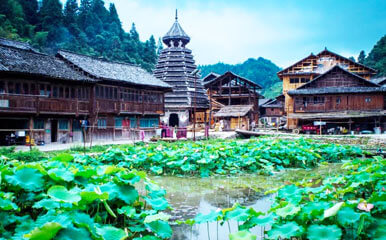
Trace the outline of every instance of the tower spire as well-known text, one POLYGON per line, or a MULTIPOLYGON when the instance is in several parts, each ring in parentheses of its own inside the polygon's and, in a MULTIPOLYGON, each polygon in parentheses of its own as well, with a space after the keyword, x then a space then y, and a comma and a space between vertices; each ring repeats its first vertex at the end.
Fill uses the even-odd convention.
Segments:
POLYGON ((176 8, 175 20, 178 21, 178 13, 176 8))

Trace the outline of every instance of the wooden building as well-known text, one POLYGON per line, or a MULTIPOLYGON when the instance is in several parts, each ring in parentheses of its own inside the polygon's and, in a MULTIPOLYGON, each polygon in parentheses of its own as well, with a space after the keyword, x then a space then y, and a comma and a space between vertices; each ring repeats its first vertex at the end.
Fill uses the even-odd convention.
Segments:
POLYGON ((162 39, 163 42, 167 47, 161 51, 156 67, 153 73, 155 77, 167 83, 173 87, 173 91, 165 95, 165 115, 162 119, 171 126, 185 127, 193 122, 193 116, 194 110, 195 108, 198 116, 204 115, 209 106, 208 102, 208 98, 206 94, 201 81, 198 76, 197 67, 193 58, 192 51, 185 46, 190 42, 190 38, 184 31, 178 22, 177 13, 176 14, 175 21, 171 28, 162 39))
POLYGON ((320 122, 324 121, 326 125, 325 129, 334 128, 341 126, 345 128, 349 131, 354 130, 360 131, 367 130, 372 130, 376 127, 384 127, 386 112, 385 104, 386 88, 379 85, 344 69, 338 65, 336 65, 328 71, 309 82, 296 89, 288 91, 287 94, 294 100, 293 111, 287 116, 292 119, 297 119, 299 125, 311 124, 316 121, 320 122))
MULTIPOLYGON (((369 97, 373 99, 374 94, 376 99, 380 98, 385 93, 380 93, 379 84, 370 82, 370 80, 377 72, 373 69, 325 49, 316 55, 312 54, 296 63, 284 69, 278 73, 279 78, 283 81, 283 94, 285 98, 284 105, 284 110, 287 117, 287 129, 294 129, 299 128, 302 124, 302 120, 309 119, 310 116, 316 116, 320 119, 328 120, 330 115, 325 113, 335 112, 333 115, 337 118, 344 115, 337 114, 337 111, 349 111, 354 110, 363 112, 368 110, 376 112, 379 108, 383 109, 383 105, 381 106, 377 105, 375 110, 371 105, 373 103, 364 105, 359 103, 357 107, 345 104, 343 99, 348 94, 352 96, 354 95, 359 97, 354 101, 365 101, 369 97), (298 95, 305 92, 312 93, 307 96, 301 97, 298 95), (335 101, 331 98, 333 93, 337 95, 337 99, 341 99, 335 101), (301 106, 303 99, 307 106, 307 109, 301 106), (299 111, 305 111, 309 116, 301 115, 299 111), (346 95, 338 96, 341 89, 346 95), (364 90, 363 87, 368 87, 373 90, 364 90), (303 90, 306 88, 310 88, 311 85, 313 90, 303 90), (339 102, 340 106, 336 108, 337 101, 339 102), (316 82, 321 84, 315 86, 316 82), (346 109, 339 109, 344 106, 346 109), (326 118, 319 118, 326 115, 326 118)), ((371 120, 367 119, 365 121, 377 122, 372 118, 371 120)), ((382 112, 375 114, 380 117, 382 112)), ((350 119, 350 113, 346 117, 350 119)), ((336 119, 331 121, 338 123, 336 119)), ((351 121, 345 120, 346 123, 351 121)), ((367 115, 363 115, 365 119, 367 115)))
POLYGON ((209 97, 210 104, 209 115, 212 123, 217 120, 225 120, 231 123, 237 122, 237 124, 229 124, 231 130, 239 126, 240 117, 246 118, 244 123, 240 125, 245 125, 247 128, 253 120, 257 124, 259 117, 258 99, 263 97, 257 92, 263 88, 256 83, 231 72, 229 71, 221 75, 216 75, 212 73, 207 76, 203 79, 204 86, 207 90, 207 94, 209 97))
POLYGON ((270 126, 276 126, 281 125, 284 115, 284 95, 281 95, 273 99, 267 99, 261 105, 259 101, 260 115, 260 122, 261 122, 270 126))
POLYGON ((0 144, 12 144, 18 141, 21 145, 30 137, 37 143, 66 142, 83 141, 83 129, 88 140, 109 140, 132 137, 138 134, 140 130, 152 129, 159 124, 159 118, 164 112, 164 93, 172 89, 169 85, 157 79, 139 67, 128 64, 112 62, 60 50, 56 56, 50 56, 37 52, 27 44, 4 39, 0 39, 0 144), (81 128, 83 123, 86 128, 81 128))

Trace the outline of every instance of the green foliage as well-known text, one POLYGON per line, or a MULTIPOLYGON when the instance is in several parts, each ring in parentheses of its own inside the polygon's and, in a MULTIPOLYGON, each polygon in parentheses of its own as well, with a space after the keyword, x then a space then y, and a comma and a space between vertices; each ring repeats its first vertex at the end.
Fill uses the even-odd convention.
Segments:
POLYGON ((37 149, 35 148, 34 148, 30 151, 21 151, 15 152, 11 154, 3 154, 5 155, 12 159, 28 162, 38 161, 42 160, 45 156, 45 154, 37 149))
POLYGON ((348 160, 342 167, 348 170, 343 176, 333 176, 322 179, 315 179, 311 181, 304 181, 291 185, 285 186, 278 190, 274 203, 266 214, 256 212, 251 208, 247 209, 236 204, 232 209, 224 209, 217 218, 220 223, 227 220, 226 215, 236 209, 245 209, 243 218, 232 218, 242 222, 240 230, 248 230, 258 225, 262 226, 271 225, 271 229, 265 232, 268 239, 308 239, 312 240, 321 239, 331 240, 346 239, 384 239, 386 231, 384 217, 386 213, 385 203, 386 199, 384 173, 386 169, 386 159, 379 157, 348 160))
POLYGON ((160 211, 167 208, 168 204, 164 197, 167 193, 149 180, 144 172, 132 171, 127 168, 95 162, 86 164, 81 163, 80 159, 85 155, 74 157, 68 154, 63 153, 51 158, 27 163, 11 159, 0 166, 0 236, 5 239, 57 239, 61 240, 78 239, 94 239, 103 240, 132 239, 138 236, 168 238, 173 234, 168 222, 169 216, 160 211), (136 182, 147 189, 146 194, 135 187, 136 182))
POLYGON ((377 76, 386 76, 386 35, 384 35, 375 45, 368 55, 364 61, 364 64, 377 70, 378 72, 377 76))
POLYGON ((120 167, 124 167, 147 171, 155 175, 199 175, 203 177, 207 177, 211 175, 216 175, 239 174, 244 172, 253 173, 271 174, 275 171, 282 170, 286 168, 311 168, 316 166, 322 162, 338 162, 345 159, 362 154, 362 152, 359 148, 330 144, 322 144, 315 141, 302 139, 294 140, 282 140, 254 139, 247 141, 220 141, 216 140, 212 141, 166 143, 129 145, 121 149, 117 148, 112 148, 97 156, 88 157, 86 161, 91 162, 108 164, 113 163, 120 167))
POLYGON ((234 65, 219 63, 211 65, 203 65, 198 67, 201 71, 203 77, 212 72, 222 74, 227 71, 231 71, 252 81, 261 85, 264 89, 262 93, 265 97, 272 98, 270 97, 275 97, 281 94, 281 89, 282 85, 280 80, 276 74, 281 69, 270 61, 261 57, 257 59, 250 58, 243 63, 234 65))
POLYGON ((39 49, 48 53, 53 53, 59 48, 83 54, 100 57, 110 60, 138 64, 150 72, 154 67, 157 60, 157 47, 153 36, 145 42, 141 42, 133 24, 133 29, 127 34, 123 29, 114 4, 110 4, 109 9, 105 9, 105 4, 103 0, 82 0, 79 7, 77 0, 68 0, 65 2, 64 9, 60 0, 42 0, 40 10, 38 10, 38 0, 2 0, 0 3, 0 37, 30 42, 34 47, 39 49))

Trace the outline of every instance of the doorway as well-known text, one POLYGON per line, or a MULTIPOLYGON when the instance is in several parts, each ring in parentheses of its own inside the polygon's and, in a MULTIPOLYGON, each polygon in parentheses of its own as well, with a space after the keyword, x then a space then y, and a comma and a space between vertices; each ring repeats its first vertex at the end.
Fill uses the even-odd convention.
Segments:
POLYGON ((170 113, 169 120, 169 126, 174 127, 178 127, 179 125, 179 119, 178 114, 174 113, 172 113, 171 115, 170 113))
POLYGON ((51 142, 57 142, 58 125, 58 120, 51 120, 51 142))

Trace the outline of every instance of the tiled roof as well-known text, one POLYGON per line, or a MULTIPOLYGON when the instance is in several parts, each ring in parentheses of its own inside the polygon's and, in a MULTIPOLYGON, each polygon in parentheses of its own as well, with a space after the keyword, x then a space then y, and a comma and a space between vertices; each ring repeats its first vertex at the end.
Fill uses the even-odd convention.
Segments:
POLYGON ((220 109, 214 116, 215 117, 240 117, 244 116, 249 113, 248 112, 252 110, 253 106, 254 105, 228 105, 230 106, 225 106, 220 109))
POLYGON ((76 54, 71 52, 65 51, 59 51, 57 56, 63 59, 79 68, 85 72, 99 79, 105 80, 125 82, 133 85, 150 86, 164 88, 171 88, 171 86, 164 82, 156 78, 152 75, 143 69, 138 66, 125 63, 107 61, 84 55, 76 54))

